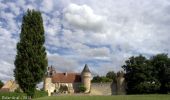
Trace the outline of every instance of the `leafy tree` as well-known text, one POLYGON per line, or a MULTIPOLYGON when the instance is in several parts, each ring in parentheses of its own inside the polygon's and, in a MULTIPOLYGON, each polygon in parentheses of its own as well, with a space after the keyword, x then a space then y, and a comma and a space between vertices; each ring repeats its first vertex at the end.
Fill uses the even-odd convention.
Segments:
POLYGON ((94 76, 92 80, 93 83, 96 83, 101 82, 101 77, 99 76, 94 76))
POLYGON ((157 78, 156 80, 152 75, 152 66, 149 66, 149 60, 147 60, 144 56, 140 55, 136 57, 130 57, 127 61, 126 59, 125 65, 122 66, 122 68, 126 71, 125 78, 127 85, 127 93, 131 94, 142 93, 146 93, 145 91, 147 91, 147 93, 152 93, 153 93, 152 89, 149 88, 153 87, 149 85, 152 85, 148 83, 150 83, 154 82, 154 83, 153 85, 159 87, 155 87, 156 89, 160 87, 159 86, 160 85, 154 85, 155 84, 159 84, 159 83, 155 83, 156 82, 157 82, 157 78))
POLYGON ((113 79, 111 80, 116 81, 116 73, 114 71, 110 71, 106 74, 106 78, 113 79))
POLYGON ((17 45, 17 53, 15 61, 15 65, 14 74, 15 78, 19 85, 22 90, 29 96, 33 97, 35 92, 36 84, 38 84, 43 78, 45 74, 47 65, 47 60, 46 53, 44 45, 45 40, 43 24, 43 21, 40 11, 28 10, 26 14, 23 17, 22 23, 20 36, 20 40, 17 45))
POLYGON ((4 84, 0 79, 0 89, 4 84))
POLYGON ((165 93, 170 92, 170 83, 169 85, 170 81, 170 57, 169 59, 167 54, 158 54, 154 56, 150 59, 151 64, 153 67, 153 76, 158 79, 161 84, 160 91, 160 93, 165 93))
POLYGON ((99 83, 112 82, 112 79, 108 78, 104 76, 94 76, 92 80, 93 83, 99 83))

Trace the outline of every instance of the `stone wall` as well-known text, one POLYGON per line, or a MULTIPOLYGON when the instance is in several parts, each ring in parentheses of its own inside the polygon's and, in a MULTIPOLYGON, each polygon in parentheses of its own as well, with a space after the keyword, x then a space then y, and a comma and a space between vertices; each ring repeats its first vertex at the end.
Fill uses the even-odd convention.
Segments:
POLYGON ((116 93, 116 84, 114 83, 91 83, 91 89, 90 94, 93 95, 115 95, 116 93))

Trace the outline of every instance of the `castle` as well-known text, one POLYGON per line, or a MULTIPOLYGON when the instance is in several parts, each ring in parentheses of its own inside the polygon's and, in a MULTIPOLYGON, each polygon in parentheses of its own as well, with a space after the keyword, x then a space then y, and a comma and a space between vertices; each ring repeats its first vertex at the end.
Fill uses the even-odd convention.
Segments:
POLYGON ((79 92, 79 88, 82 84, 86 89, 84 92, 84 93, 88 93, 90 95, 111 95, 122 94, 126 94, 125 88, 125 84, 124 73, 122 72, 118 72, 116 77, 116 81, 114 82, 115 81, 108 83, 91 83, 92 75, 87 65, 87 63, 84 67, 84 68, 81 73, 66 73, 68 72, 62 73, 56 73, 55 69, 51 66, 52 67, 48 67, 46 76, 44 80, 44 90, 47 91, 49 96, 51 96, 52 93, 58 93, 60 92, 65 93, 69 93, 71 94, 79 92))
POLYGON ((62 73, 56 73, 55 69, 51 66, 52 67, 48 67, 46 76, 44 80, 44 90, 47 91, 49 96, 50 96, 52 92, 53 93, 61 91, 61 89, 63 89, 62 91, 65 93, 75 93, 79 91, 79 87, 82 85, 86 88, 85 93, 89 93, 90 92, 91 84, 91 73, 87 65, 87 63, 81 73, 66 73, 68 72, 62 73))

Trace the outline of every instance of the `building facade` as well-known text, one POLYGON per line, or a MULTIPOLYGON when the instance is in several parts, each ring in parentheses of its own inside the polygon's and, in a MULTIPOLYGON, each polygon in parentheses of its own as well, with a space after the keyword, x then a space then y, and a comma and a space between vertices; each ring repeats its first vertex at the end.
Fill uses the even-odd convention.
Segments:
POLYGON ((48 67, 47 73, 45 78, 44 81, 44 90, 47 91, 49 96, 53 93, 69 93, 71 94, 80 92, 79 89, 80 85, 83 85, 86 89, 84 93, 86 93, 89 95, 121 95, 126 94, 125 88, 126 88, 125 80, 124 75, 125 74, 121 71, 117 73, 116 77, 116 81, 108 83, 91 83, 92 75, 87 65, 87 63, 81 73, 56 73, 55 69, 52 67, 48 67))
POLYGON ((91 84, 91 73, 87 65, 87 63, 81 73, 56 73, 55 69, 51 66, 52 67, 48 67, 46 76, 44 80, 44 90, 47 91, 49 96, 53 93, 60 93, 58 92, 67 93, 74 93, 79 92, 79 86, 83 84, 84 87, 86 88, 85 93, 89 93, 90 92, 91 84))

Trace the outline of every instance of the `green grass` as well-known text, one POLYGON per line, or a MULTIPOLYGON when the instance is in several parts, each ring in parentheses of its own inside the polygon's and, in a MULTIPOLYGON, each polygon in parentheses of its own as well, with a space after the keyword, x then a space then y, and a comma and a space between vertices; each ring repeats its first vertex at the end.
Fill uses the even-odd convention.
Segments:
MULTIPOLYGON (((0 92, 0 100, 26 100, 28 98, 30 97, 27 97, 25 93, 21 93, 11 92, 0 92)), ((34 98, 38 98, 42 97, 47 96, 47 93, 43 91, 35 91, 35 95, 34 98)))
POLYGON ((57 96, 45 97, 34 99, 35 100, 170 100, 170 95, 161 95, 157 94, 159 95, 125 95, 109 96, 57 96))

